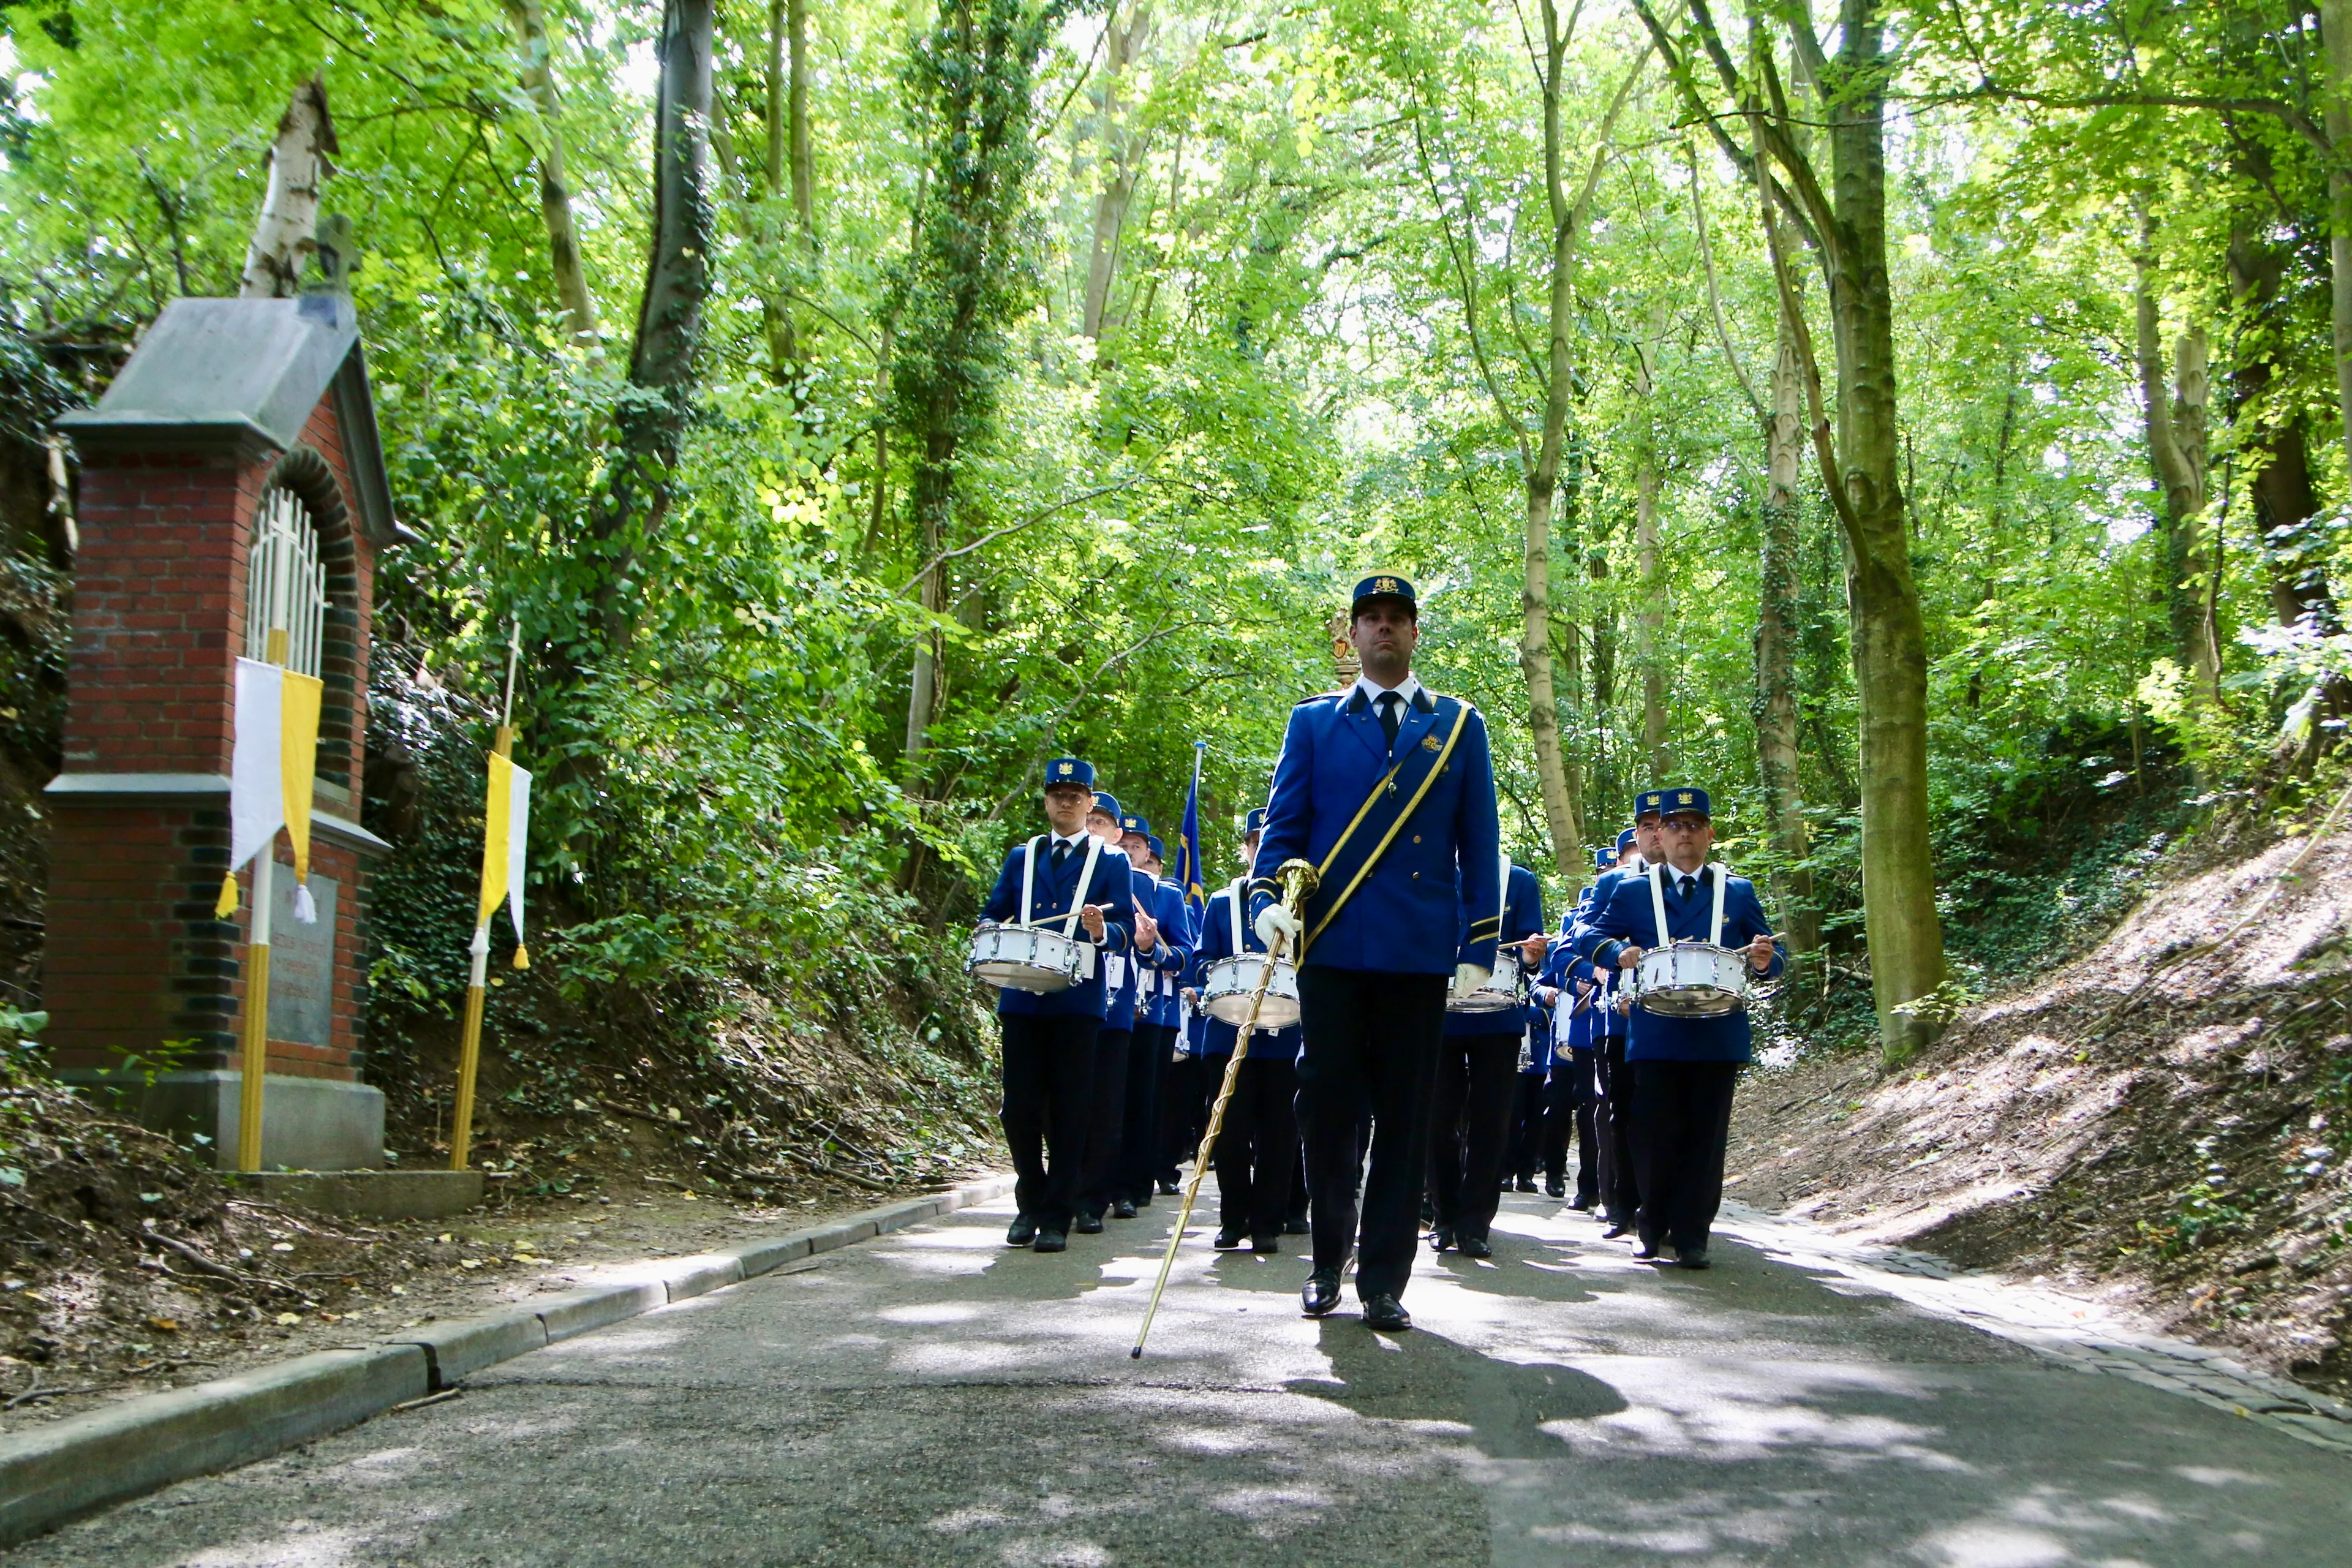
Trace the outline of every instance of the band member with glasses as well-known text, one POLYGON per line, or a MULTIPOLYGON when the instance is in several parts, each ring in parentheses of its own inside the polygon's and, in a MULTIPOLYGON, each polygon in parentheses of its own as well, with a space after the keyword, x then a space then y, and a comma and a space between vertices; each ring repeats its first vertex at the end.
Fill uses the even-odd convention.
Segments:
MULTIPOLYGON (((1706 1268, 1711 1226, 1720 1205, 1729 1116, 1738 1076, 1753 1056, 1747 1008, 1706 1016, 1675 1016, 1643 1008, 1636 1002, 1625 1056, 1633 1079, 1631 1103, 1634 1153, 1639 1169, 1638 1258, 1658 1261, 1668 1246, 1685 1268, 1706 1268)), ((1755 977, 1767 980, 1780 973, 1787 960, 1751 881, 1706 860, 1716 838, 1708 794, 1701 788, 1661 791, 1664 867, 1642 877, 1622 879, 1585 923, 1577 942, 1580 954, 1604 969, 1635 970, 1648 949, 1672 941, 1708 942, 1739 952, 1755 977), (1719 936, 1713 928, 1718 892, 1723 912, 1719 936), (1661 900, 1666 930, 1658 930, 1661 900)))

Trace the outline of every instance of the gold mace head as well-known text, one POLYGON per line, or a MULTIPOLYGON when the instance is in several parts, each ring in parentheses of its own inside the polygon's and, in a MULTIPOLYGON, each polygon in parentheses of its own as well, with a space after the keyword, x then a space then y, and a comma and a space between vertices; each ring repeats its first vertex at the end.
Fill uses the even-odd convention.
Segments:
POLYGON ((1285 901, 1295 910, 1314 892, 1319 880, 1318 873, 1311 863, 1302 858, 1294 858, 1283 863, 1276 874, 1285 889, 1285 901))

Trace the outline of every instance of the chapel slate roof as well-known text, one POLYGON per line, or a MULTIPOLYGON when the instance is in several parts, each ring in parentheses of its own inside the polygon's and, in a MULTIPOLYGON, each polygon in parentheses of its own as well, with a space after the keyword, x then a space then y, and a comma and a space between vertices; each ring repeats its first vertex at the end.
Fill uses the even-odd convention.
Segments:
POLYGON ((296 299, 176 299, 168 303, 94 408, 68 412, 55 422, 85 448, 163 443, 260 444, 281 452, 292 449, 320 399, 332 392, 362 531, 377 546, 391 544, 398 536, 353 305, 347 294, 316 290, 296 299))

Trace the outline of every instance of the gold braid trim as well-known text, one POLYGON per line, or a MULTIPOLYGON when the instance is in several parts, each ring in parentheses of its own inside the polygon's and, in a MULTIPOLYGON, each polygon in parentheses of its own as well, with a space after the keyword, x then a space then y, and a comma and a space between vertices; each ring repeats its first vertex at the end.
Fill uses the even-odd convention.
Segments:
MULTIPOLYGON (((1301 942, 1299 954, 1302 963, 1312 943, 1330 923, 1381 858, 1406 821, 1413 815, 1438 776, 1444 773, 1466 722, 1470 704, 1458 703, 1456 719, 1439 754, 1409 803, 1315 928, 1301 942)), ((1327 874, 1341 848, 1411 754, 1409 751, 1377 785, 1317 870, 1318 878, 1327 874)))

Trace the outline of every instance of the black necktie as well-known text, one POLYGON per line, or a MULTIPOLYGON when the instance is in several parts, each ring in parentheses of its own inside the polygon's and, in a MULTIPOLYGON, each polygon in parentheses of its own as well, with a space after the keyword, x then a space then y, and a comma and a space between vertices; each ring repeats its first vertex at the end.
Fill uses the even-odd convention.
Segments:
POLYGON ((1396 692, 1387 691, 1381 694, 1377 700, 1381 726, 1389 747, 1393 748, 1401 728, 1401 719, 1399 713, 1402 699, 1396 692))
POLYGON ((1696 879, 1694 875, 1685 874, 1681 877, 1678 886, 1681 896, 1687 899, 1693 896, 1696 884, 1696 879))
POLYGON ((1051 855, 1051 867, 1056 873, 1063 867, 1071 852, 1071 846, 1066 842, 1055 840, 1051 855))

